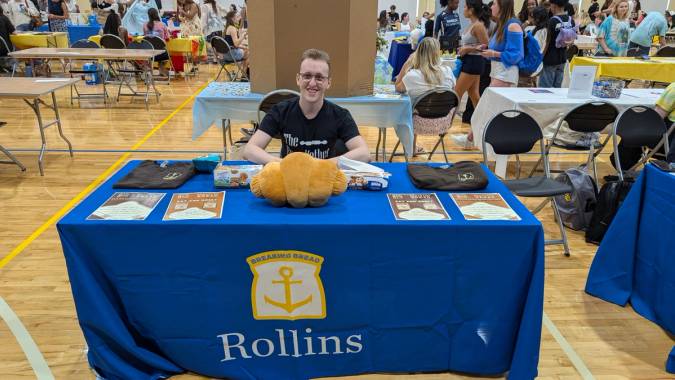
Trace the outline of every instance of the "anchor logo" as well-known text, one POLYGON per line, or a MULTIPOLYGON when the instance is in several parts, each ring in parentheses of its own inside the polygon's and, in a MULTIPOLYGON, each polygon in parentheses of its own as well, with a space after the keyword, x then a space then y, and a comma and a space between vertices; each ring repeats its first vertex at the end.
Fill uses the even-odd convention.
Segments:
POLYGON ((306 319, 322 319, 326 317, 325 295, 322 282, 319 275, 323 261, 323 257, 302 251, 284 251, 280 250, 260 253, 246 258, 254 276, 251 291, 252 311, 255 319, 285 319, 289 320, 306 319))
POLYGON ((303 300, 296 303, 292 303, 291 286, 294 284, 302 284, 302 280, 291 280, 293 275, 293 269, 287 266, 283 266, 279 269, 279 273, 283 280, 276 280, 271 282, 274 284, 283 284, 284 288, 285 300, 283 303, 274 300, 267 296, 264 296, 265 301, 268 303, 283 309, 289 313, 302 306, 312 301, 312 294, 303 300))

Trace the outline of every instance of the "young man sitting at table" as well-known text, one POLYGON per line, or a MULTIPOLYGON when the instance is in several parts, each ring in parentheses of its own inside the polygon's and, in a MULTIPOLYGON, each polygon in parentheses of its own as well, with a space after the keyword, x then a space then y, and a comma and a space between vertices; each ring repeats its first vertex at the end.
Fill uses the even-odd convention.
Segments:
POLYGON ((367 162, 370 157, 369 150, 364 139, 360 136, 358 128, 349 111, 325 100, 324 93, 331 87, 329 54, 316 49, 309 49, 303 53, 300 65, 300 71, 296 76, 296 82, 300 90, 300 97, 282 102, 274 106, 265 117, 245 147, 244 154, 245 159, 260 164, 279 160, 292 152, 305 152, 316 158, 325 159, 334 159, 341 155, 351 159, 367 162), (267 153, 265 149, 274 136, 282 136, 281 158, 267 153))

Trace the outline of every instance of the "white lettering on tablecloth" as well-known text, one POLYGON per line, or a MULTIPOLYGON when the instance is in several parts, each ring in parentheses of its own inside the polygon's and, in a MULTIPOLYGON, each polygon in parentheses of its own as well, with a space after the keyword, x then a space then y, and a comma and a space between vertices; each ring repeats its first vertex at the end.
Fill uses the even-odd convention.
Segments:
POLYGON ((342 339, 337 336, 311 336, 311 328, 305 328, 306 337, 298 337, 298 330, 291 330, 275 329, 277 335, 274 339, 266 338, 257 338, 248 343, 244 334, 236 332, 218 335, 223 345, 224 356, 221 362, 239 359, 250 359, 254 357, 264 358, 274 355, 298 358, 303 356, 324 355, 358 354, 363 350, 362 335, 356 334, 348 336, 343 343, 342 339))

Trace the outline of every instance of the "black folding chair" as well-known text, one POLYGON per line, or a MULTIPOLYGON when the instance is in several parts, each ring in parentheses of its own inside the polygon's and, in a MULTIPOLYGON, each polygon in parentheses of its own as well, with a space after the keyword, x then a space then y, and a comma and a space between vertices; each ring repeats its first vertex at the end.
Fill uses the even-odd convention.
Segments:
POLYGON ((675 57, 675 46, 672 46, 668 45, 670 46, 665 46, 657 50, 655 54, 656 57, 675 57))
MULTIPOLYGON (((110 34, 104 34, 101 38, 99 42, 101 48, 110 49, 126 49, 126 44, 119 36, 110 34)), ((121 81, 118 71, 124 64, 125 60, 106 60, 109 69, 108 74, 104 80, 106 82, 116 84, 121 81), (115 77, 115 80, 110 80, 109 76, 115 77)))
MULTIPOLYGON (((589 147, 566 144, 556 139, 564 122, 571 131, 589 134, 595 133, 599 133, 614 122, 618 114, 617 108, 610 103, 599 101, 592 101, 580 105, 574 108, 558 121, 555 131, 551 139, 549 139, 546 145, 546 155, 550 154, 550 149, 555 148, 564 150, 582 152, 588 150, 588 155, 587 166, 592 165, 594 177, 597 184, 597 175, 596 158, 612 136, 608 135, 602 144, 591 139, 589 147)), ((541 163, 541 157, 532 170, 530 177, 536 171, 541 163)))
POLYGON ((172 75, 175 71, 175 69, 168 53, 166 42, 161 38, 157 36, 152 35, 148 35, 143 38, 144 40, 149 42, 153 47, 153 49, 158 51, 162 50, 165 52, 155 55, 154 61, 161 65, 168 60, 170 70, 166 84, 170 84, 170 82, 172 75))
POLYGON ((0 61, 6 62, 11 68, 11 77, 13 77, 16 71, 18 65, 18 61, 8 55, 12 51, 9 47, 8 43, 0 36, 0 61))
POLYGON ((118 36, 110 34, 104 34, 100 40, 100 47, 107 49, 125 49, 126 45, 122 39, 118 36))
POLYGON ((215 35, 211 40, 211 45, 215 51, 217 56, 219 55, 223 57, 219 61, 221 66, 215 81, 218 81, 223 69, 227 74, 230 81, 234 81, 237 77, 248 80, 249 79, 241 64, 245 60, 241 59, 239 60, 235 59, 232 53, 232 48, 224 38, 215 35), (226 67, 231 64, 234 64, 237 69, 236 72, 232 72, 226 67))
MULTIPOLYGON (((452 89, 445 87, 440 87, 425 92, 416 99, 413 105, 413 128, 416 141, 416 135, 431 135, 440 137, 429 154, 428 159, 430 161, 432 157, 439 145, 441 145, 446 164, 449 162, 444 142, 444 138, 451 127, 459 101, 457 94, 452 89), (440 124, 438 119, 442 119, 440 124)), ((386 159, 384 147, 386 143, 386 129, 380 129, 376 150, 376 161, 378 158, 380 141, 382 138, 383 152, 383 158, 386 159)), ((391 162, 400 144, 400 138, 394 148, 389 160, 391 162)), ((413 143, 413 150, 415 145, 415 140, 413 143)), ((409 152, 411 155, 415 152, 409 152)), ((404 155, 407 162, 407 156, 404 155)))
MULTIPOLYGON (((117 99, 119 101, 120 96, 131 96, 132 98, 139 97, 144 97, 146 108, 148 110, 148 102, 150 94, 150 87, 153 88, 152 94, 156 96, 158 103, 160 94, 156 88, 153 79, 152 71, 153 67, 153 59, 151 58, 147 64, 150 67, 146 67, 146 63, 128 62, 117 70, 120 77, 117 99), (137 76, 145 83, 145 92, 142 93, 132 87, 131 83, 137 76), (122 84, 130 90, 130 93, 122 93, 122 84)), ((148 41, 143 40, 131 42, 126 49, 150 50, 154 50, 152 45, 148 41)))
POLYGON ((633 106, 621 112, 613 126, 612 141, 613 141, 615 166, 619 177, 623 182, 623 171, 620 158, 619 145, 619 136, 621 139, 621 146, 627 148, 641 148, 643 152, 642 158, 628 170, 633 171, 640 165, 645 164, 660 147, 664 146, 666 156, 669 152, 668 135, 666 125, 662 117, 653 109, 641 106, 633 106))
MULTIPOLYGON (((10 161, 3 160, 1 162, 0 160, 0 164, 14 164, 18 166, 22 171, 26 171, 26 167, 10 152, 1 145, 0 146, 0 152, 4 153, 10 160, 10 161)), ((0 121, 0 127, 2 127, 7 124, 4 122, 0 121)))
MULTIPOLYGON (((74 98, 78 100, 78 104, 80 104, 80 99, 85 98, 95 98, 102 97, 105 105, 107 102, 108 95, 106 85, 106 81, 102 79, 103 89, 102 93, 81 93, 76 84, 70 85, 70 101, 72 106, 74 98), (73 90, 77 94, 73 97, 73 90)), ((86 70, 83 68, 77 69, 73 69, 73 62, 77 60, 70 59, 68 63, 69 70, 68 71, 71 78, 75 75, 82 77, 89 75, 94 75, 103 78, 104 74, 104 69, 97 64, 95 69, 86 70)), ((94 49, 100 47, 94 42, 86 39, 82 39, 77 41, 70 46, 72 48, 89 48, 94 49)))
POLYGON ((563 244, 565 257, 570 255, 566 233, 555 200, 555 196, 573 192, 572 186, 551 179, 548 157, 548 153, 545 148, 542 130, 535 120, 529 115, 517 110, 500 112, 488 122, 483 134, 482 147, 484 164, 487 165, 488 161, 487 145, 489 143, 496 154, 507 155, 516 155, 530 152, 538 140, 540 147, 540 159, 544 165, 544 175, 522 179, 506 180, 502 181, 509 190, 521 197, 548 198, 532 211, 536 215, 550 200, 561 234, 561 239, 544 241, 546 245, 557 244, 563 244))

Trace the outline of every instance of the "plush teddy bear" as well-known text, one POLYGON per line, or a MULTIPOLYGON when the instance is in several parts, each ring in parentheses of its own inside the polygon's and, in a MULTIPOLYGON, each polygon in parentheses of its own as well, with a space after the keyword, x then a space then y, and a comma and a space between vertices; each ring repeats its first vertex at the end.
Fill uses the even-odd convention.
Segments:
POLYGON ((279 207, 288 204, 295 208, 302 208, 307 206, 318 207, 323 206, 328 200, 331 195, 338 195, 344 192, 347 186, 346 176, 338 169, 337 165, 334 161, 316 159, 308 154, 300 152, 295 152, 288 155, 280 162, 271 162, 265 165, 261 172, 253 177, 250 186, 251 190, 256 197, 265 198, 274 205, 279 207))

